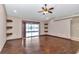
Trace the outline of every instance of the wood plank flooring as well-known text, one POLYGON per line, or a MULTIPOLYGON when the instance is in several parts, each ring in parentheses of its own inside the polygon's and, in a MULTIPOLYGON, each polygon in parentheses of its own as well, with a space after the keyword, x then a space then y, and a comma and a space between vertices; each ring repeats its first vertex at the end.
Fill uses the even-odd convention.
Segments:
POLYGON ((50 36, 42 36, 38 37, 27 38, 24 40, 24 44, 22 43, 23 41, 22 39, 12 40, 7 41, 1 53, 4 54, 74 54, 78 52, 79 50, 79 42, 74 41, 61 38, 54 37, 50 36))

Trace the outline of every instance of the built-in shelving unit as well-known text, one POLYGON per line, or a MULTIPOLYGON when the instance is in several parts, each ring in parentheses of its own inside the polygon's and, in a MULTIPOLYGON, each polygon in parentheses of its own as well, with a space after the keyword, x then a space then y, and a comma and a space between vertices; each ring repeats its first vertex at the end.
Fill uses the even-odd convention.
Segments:
POLYGON ((5 35, 9 36, 13 34, 12 33, 8 33, 5 35))
POLYGON ((44 23, 44 32, 47 33, 48 33, 48 23, 44 23))
POLYGON ((13 21, 9 19, 7 19, 6 22, 7 23, 6 30, 7 30, 6 34, 7 38, 11 36, 13 33, 11 31, 13 27, 12 28, 11 24, 13 21), (10 24, 9 25, 9 23, 10 23, 10 24))

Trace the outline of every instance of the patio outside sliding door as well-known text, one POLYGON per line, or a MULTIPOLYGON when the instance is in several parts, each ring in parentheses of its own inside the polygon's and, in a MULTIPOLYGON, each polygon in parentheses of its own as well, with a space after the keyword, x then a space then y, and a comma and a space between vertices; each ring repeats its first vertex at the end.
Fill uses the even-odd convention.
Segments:
POLYGON ((39 23, 26 23, 26 38, 32 37, 39 36, 39 23))

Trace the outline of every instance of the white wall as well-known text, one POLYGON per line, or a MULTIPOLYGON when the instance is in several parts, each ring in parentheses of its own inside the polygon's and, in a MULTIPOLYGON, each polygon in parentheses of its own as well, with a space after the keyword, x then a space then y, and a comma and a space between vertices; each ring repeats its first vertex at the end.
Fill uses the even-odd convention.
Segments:
POLYGON ((49 23, 48 28, 49 26, 49 30, 47 31, 49 31, 49 35, 52 35, 61 37, 66 38, 70 38, 70 27, 71 19, 63 19, 65 20, 55 21, 51 20, 49 23))
POLYGON ((5 11, 3 5, 0 5, 0 51, 1 51, 6 41, 6 16, 5 11))
POLYGON ((79 41, 79 17, 74 17, 76 18, 72 18, 72 32, 71 30, 72 34, 72 40, 74 40, 79 41))
POLYGON ((6 24, 9 25, 13 26, 13 28, 6 32, 12 32, 14 34, 10 36, 7 38, 7 40, 11 39, 22 38, 22 20, 33 21, 40 22, 40 35, 44 34, 44 29, 43 25, 44 27, 44 22, 42 21, 35 20, 23 19, 10 16, 9 16, 6 18, 13 20, 13 22, 11 23, 6 24))

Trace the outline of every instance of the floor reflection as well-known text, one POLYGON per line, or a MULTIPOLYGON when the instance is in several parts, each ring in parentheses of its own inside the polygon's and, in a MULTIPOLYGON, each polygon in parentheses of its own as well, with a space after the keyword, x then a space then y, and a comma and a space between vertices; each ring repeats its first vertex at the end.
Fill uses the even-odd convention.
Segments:
POLYGON ((31 37, 20 39, 15 40, 11 40, 7 41, 1 53, 5 53, 6 55, 6 53, 13 54, 70 54, 79 53, 79 42, 71 40, 60 38, 49 36, 39 36, 41 37, 35 36, 37 37, 31 37))
POLYGON ((27 37, 26 40, 25 44, 26 42, 26 47, 27 51, 25 52, 30 53, 37 52, 39 50, 40 46, 39 40, 39 36, 34 36, 36 37, 27 37))

